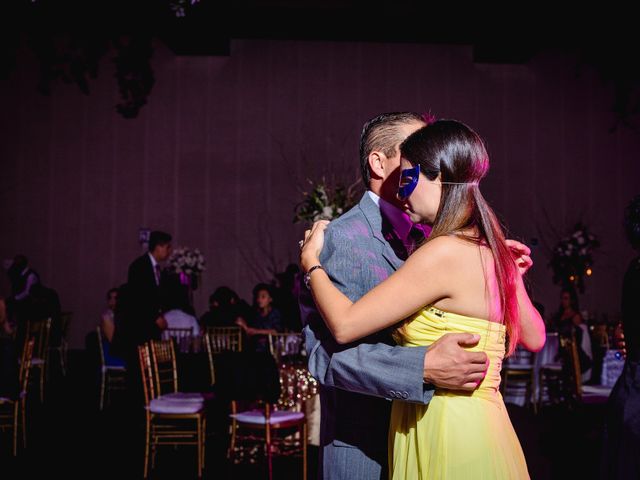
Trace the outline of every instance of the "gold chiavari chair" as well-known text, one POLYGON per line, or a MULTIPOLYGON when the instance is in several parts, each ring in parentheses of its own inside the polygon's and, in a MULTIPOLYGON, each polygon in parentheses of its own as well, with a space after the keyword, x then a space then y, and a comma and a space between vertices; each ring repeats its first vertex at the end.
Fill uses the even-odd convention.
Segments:
POLYGON ((278 363, 285 357, 291 357, 300 355, 304 348, 304 343, 302 333, 289 332, 291 333, 272 333, 268 335, 269 349, 271 354, 278 363))
MULTIPOLYGON (((205 463, 205 443, 206 421, 203 402, 162 397, 158 396, 159 386, 156 382, 160 376, 154 376, 150 349, 148 345, 138 346, 138 350, 145 401, 146 421, 144 470, 144 479, 148 477, 150 460, 152 469, 154 468, 157 446, 179 446, 184 445, 197 446, 197 466, 198 478, 201 478, 205 463)), ((172 347, 172 342, 168 342, 170 347, 162 347, 156 346, 156 359, 164 358, 169 353, 167 349, 172 347)))
POLYGON ((225 352, 220 355, 220 397, 229 401, 231 422, 230 429, 231 436, 229 449, 227 455, 233 465, 248 457, 252 462, 256 453, 265 452, 269 480, 273 478, 272 459, 276 456, 301 456, 302 466, 302 479, 307 480, 307 424, 306 415, 303 411, 281 408, 277 403, 281 393, 281 388, 276 365, 271 356, 262 357, 242 352, 225 352))
POLYGON ((31 363, 31 369, 38 369, 37 377, 39 385, 39 394, 40 402, 44 403, 44 392, 46 371, 48 367, 47 358, 52 318, 48 318, 43 320, 31 321, 27 323, 27 338, 32 337, 35 339, 33 351, 33 357, 31 363))
POLYGON ((0 430, 12 429, 13 456, 17 456, 18 438, 18 431, 21 427, 23 448, 26 448, 26 404, 29 379, 29 375, 34 348, 35 340, 32 338, 25 342, 20 363, 19 376, 19 386, 20 390, 18 398, 15 399, 0 397, 0 430))
POLYGON ((123 365, 117 365, 109 364, 105 356, 104 346, 103 342, 105 341, 103 337, 101 327, 97 325, 97 338, 100 361, 100 369, 101 379, 100 386, 99 409, 102 411, 105 405, 106 401, 110 399, 110 392, 116 390, 122 390, 126 389, 126 367, 123 365))
POLYGON ((207 327, 204 337, 204 343, 207 356, 211 381, 211 385, 215 385, 215 355, 225 351, 233 351, 238 352, 242 351, 242 331, 240 327, 207 327))
POLYGON ((162 333, 162 339, 165 340, 173 339, 180 352, 186 353, 191 349, 192 343, 194 339, 192 327, 186 327, 184 328, 169 328, 165 329, 162 333))
POLYGON ((242 329, 239 327, 207 327, 206 332, 210 339, 211 349, 213 353, 219 353, 223 351, 242 351, 242 329))
POLYGON ((175 345, 172 340, 151 340, 150 344, 152 371, 154 375, 154 384, 157 397, 173 401, 192 401, 202 403, 210 394, 179 392, 179 385, 175 345))
POLYGON ((47 364, 50 365, 50 360, 51 352, 56 352, 63 376, 66 376, 66 368, 68 364, 68 346, 67 337, 69 326, 73 316, 73 312, 66 311, 61 313, 60 318, 60 328, 55 339, 55 345, 49 345, 47 352, 47 364))
POLYGON ((151 353, 151 357, 155 379, 156 392, 158 396, 169 393, 173 393, 178 391, 178 381, 177 366, 174 343, 171 339, 158 341, 154 340, 150 341, 151 353))
POLYGON ((571 392, 575 401, 580 404, 605 404, 612 389, 613 388, 594 385, 584 385, 582 382, 582 376, 575 332, 572 330, 571 337, 563 337, 560 341, 561 346, 567 353, 567 357, 569 364, 568 373, 568 377, 571 392))
POLYGON ((535 376, 535 362, 536 358, 535 353, 528 351, 520 346, 518 346, 512 355, 504 360, 501 372, 502 378, 500 387, 502 395, 505 396, 509 385, 519 387, 524 389, 524 405, 532 405, 534 413, 537 413, 537 402, 534 394, 535 376))

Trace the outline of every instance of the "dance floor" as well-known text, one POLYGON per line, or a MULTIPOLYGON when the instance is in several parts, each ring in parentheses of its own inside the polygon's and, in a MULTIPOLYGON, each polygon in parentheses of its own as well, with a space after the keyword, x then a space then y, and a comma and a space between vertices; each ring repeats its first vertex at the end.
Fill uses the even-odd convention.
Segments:
MULTIPOLYGON (((41 406, 33 395, 29 419, 28 450, 22 450, 16 460, 11 456, 7 436, 3 434, 0 446, 0 478, 7 480, 14 478, 57 478, 72 475, 82 478, 142 478, 144 425, 144 417, 128 414, 124 404, 115 398, 112 406, 100 413, 97 408, 97 393, 94 382, 94 374, 88 368, 83 351, 71 351, 70 356, 70 370, 66 378, 54 371, 48 386, 45 403, 41 406)), ((582 479, 597 478, 603 406, 588 406, 570 412, 561 407, 548 407, 537 415, 524 408, 508 405, 512 421, 523 446, 532 479, 578 478, 582 479)), ((226 437, 214 435, 207 440, 205 478, 226 479, 249 478, 267 478, 264 464, 230 466, 225 457, 226 437)), ((166 448, 160 452, 152 478, 171 479, 196 478, 194 450, 184 446, 178 449, 166 448)), ((274 478, 286 479, 301 478, 300 459, 289 458, 274 461, 274 478)), ((318 456, 317 447, 310 447, 308 463, 310 480, 315 478, 318 456)))

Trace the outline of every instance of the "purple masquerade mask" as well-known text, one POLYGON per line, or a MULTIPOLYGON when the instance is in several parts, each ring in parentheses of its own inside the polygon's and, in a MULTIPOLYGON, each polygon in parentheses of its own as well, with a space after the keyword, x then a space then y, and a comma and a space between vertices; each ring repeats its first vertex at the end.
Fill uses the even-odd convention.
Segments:
POLYGON ((400 181, 397 195, 399 200, 404 201, 409 198, 409 197, 415 189, 418 183, 420 172, 420 166, 419 164, 414 167, 402 170, 400 174, 400 181))

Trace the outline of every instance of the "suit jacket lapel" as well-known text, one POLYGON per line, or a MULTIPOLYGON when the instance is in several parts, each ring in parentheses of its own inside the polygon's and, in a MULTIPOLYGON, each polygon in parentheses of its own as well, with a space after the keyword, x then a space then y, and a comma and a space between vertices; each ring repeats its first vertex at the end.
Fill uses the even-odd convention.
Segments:
POLYGON ((379 208, 371 198, 367 192, 365 192, 359 204, 359 206, 370 226, 374 237, 379 243, 381 254, 390 265, 396 270, 403 264, 403 260, 399 258, 387 239, 392 239, 395 234, 392 230, 388 222, 383 219, 379 208))

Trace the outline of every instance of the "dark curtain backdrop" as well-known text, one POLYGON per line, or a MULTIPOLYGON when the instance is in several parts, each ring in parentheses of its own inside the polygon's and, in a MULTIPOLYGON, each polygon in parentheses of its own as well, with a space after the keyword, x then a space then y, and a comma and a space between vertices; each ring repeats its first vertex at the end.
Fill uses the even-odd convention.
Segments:
POLYGON ((465 121, 485 137, 493 165, 482 190, 509 227, 511 236, 529 242, 541 240, 533 253, 536 264, 530 276, 534 294, 551 312, 558 306, 559 288, 553 284, 542 239, 553 242, 552 228, 563 233, 581 218, 600 237, 603 246, 595 255, 594 273, 581 300, 586 310, 613 315, 618 314, 621 279, 632 252, 622 236, 621 217, 625 203, 640 190, 639 135, 623 127, 611 134, 613 93, 594 71, 576 68, 578 58, 563 52, 540 54, 526 65, 474 64, 471 47, 400 44, 236 40, 228 57, 177 57, 158 43, 152 61, 157 81, 147 104, 135 120, 124 120, 113 108, 119 101, 113 63, 106 57, 87 97, 72 85, 57 83, 50 98, 36 93, 37 63, 28 50, 20 53, 17 69, 0 86, 0 162, 0 259, 25 252, 46 283, 59 291, 64 310, 75 312, 70 341, 77 348, 99 319, 107 289, 124 282, 128 264, 142 252, 137 240, 139 227, 168 230, 177 244, 203 250, 208 266, 195 297, 199 315, 206 306, 207 295, 220 284, 231 286, 247 299, 255 282, 267 280, 297 258, 297 242, 304 228, 291 222, 306 178, 335 177, 350 183, 356 178, 358 140, 362 122, 383 111, 416 110, 465 121))

